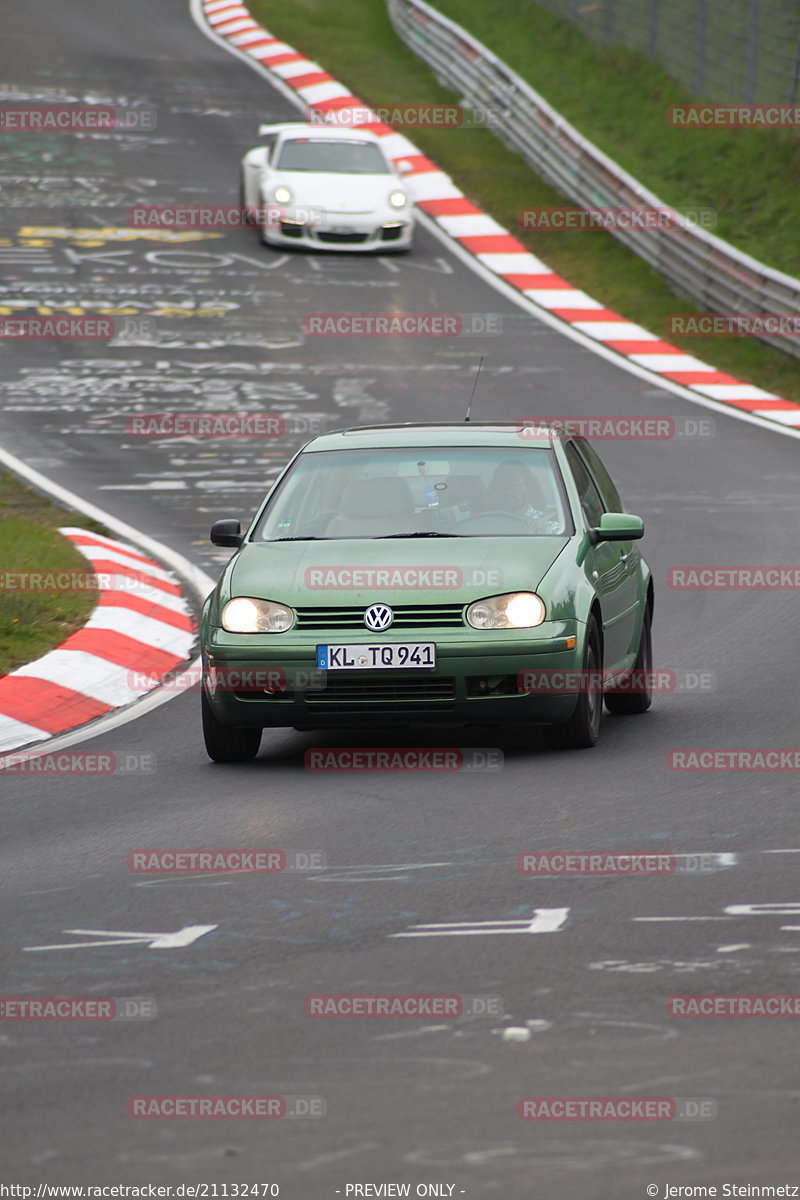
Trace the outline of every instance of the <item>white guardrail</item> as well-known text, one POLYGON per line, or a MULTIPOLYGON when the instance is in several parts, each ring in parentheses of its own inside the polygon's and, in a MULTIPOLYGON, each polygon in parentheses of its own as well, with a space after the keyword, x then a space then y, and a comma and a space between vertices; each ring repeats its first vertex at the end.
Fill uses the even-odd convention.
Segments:
MULTIPOLYGON (((440 84, 458 93, 462 107, 476 113, 508 146, 520 154, 536 172, 582 208, 646 207, 668 212, 672 210, 581 135, 528 84, 467 31, 421 0, 386 0, 393 27, 408 47, 432 68, 440 84)), ((800 281, 755 260, 676 212, 664 228, 612 229, 613 235, 661 273, 679 295, 690 298, 705 311, 717 313, 800 314, 800 281)), ((800 358, 800 338, 764 332, 753 335, 790 355, 800 358)))

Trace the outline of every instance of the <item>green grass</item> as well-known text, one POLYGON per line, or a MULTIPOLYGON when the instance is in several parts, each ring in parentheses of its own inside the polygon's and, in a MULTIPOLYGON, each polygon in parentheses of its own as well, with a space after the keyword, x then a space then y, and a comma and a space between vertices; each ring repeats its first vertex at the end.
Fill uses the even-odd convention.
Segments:
MULTIPOLYGON (((658 67, 627 49, 595 48, 571 24, 532 6, 531 0, 496 0, 484 8, 475 0, 441 0, 441 8, 506 59, 587 135, 676 209, 705 205, 719 211, 718 234, 787 271, 800 270, 800 224, 797 220, 800 141, 794 134, 741 131, 703 131, 693 134, 668 127, 664 107, 686 101, 688 95, 658 67)), ((564 204, 564 197, 540 178, 486 129, 406 129, 409 138, 449 173, 472 200, 502 223, 553 269, 611 309, 665 337, 668 316, 695 308, 675 296, 659 274, 604 232, 536 232, 519 229, 518 216, 525 208, 564 204)), ((458 98, 437 83, 431 71, 401 42, 390 25, 383 0, 293 0, 291 7, 273 0, 251 0, 251 10, 267 29, 296 46, 372 105, 451 103, 458 98)), ((750 338, 686 338, 668 334, 668 340, 696 356, 744 380, 800 402, 800 376, 797 361, 750 338)))
POLYGON ((492 0, 491 7, 480 0, 439 0, 437 7, 485 43, 590 139, 665 201, 680 210, 706 206, 717 210, 716 234, 769 265, 793 275, 800 274, 800 223, 797 218, 800 181, 800 139, 794 130, 686 130, 667 124, 666 111, 671 104, 690 104, 699 100, 639 51, 619 46, 600 46, 588 41, 572 23, 543 10, 532 0, 492 0))
MULTIPOLYGON (((88 561, 68 540, 58 533, 59 526, 80 526, 98 532, 105 532, 99 524, 61 509, 10 474, 0 471, 0 561, 2 573, 29 572, 75 571, 85 574, 92 571, 88 561)), ((10 589, 0 589, 0 676, 48 652, 83 625, 97 602, 97 591, 18 592, 10 589)))

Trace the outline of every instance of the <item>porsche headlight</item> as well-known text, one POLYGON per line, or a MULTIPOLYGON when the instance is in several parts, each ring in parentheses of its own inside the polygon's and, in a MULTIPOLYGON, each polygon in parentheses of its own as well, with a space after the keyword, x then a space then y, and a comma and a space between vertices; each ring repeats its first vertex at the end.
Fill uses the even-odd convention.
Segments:
POLYGON ((467 623, 477 629, 515 629, 532 628, 541 624, 545 618, 545 605, 538 595, 528 592, 515 592, 487 598, 470 604, 466 612, 467 623))
POLYGON ((222 611, 221 622, 224 630, 234 633, 283 633, 293 625, 294 614, 291 608, 275 602, 249 597, 236 597, 227 602, 222 611))
POLYGON ((284 205, 290 204, 292 200, 292 192, 284 185, 277 185, 273 192, 274 200, 278 203, 284 205))
POLYGON ((405 207, 407 203, 407 196, 402 191, 394 190, 389 194, 388 201, 391 207, 397 209, 401 209, 405 207))

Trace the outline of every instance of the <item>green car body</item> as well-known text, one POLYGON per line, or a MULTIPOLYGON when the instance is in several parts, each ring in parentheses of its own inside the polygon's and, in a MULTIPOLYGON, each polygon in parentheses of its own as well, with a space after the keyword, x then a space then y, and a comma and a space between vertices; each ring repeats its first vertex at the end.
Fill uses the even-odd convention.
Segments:
MULTIPOLYGON (((271 489, 246 534, 238 539, 236 522, 218 523, 211 535, 216 544, 238 545, 204 608, 201 629, 204 723, 210 757, 223 761, 253 757, 262 728, 347 729, 416 723, 515 725, 574 726, 583 692, 568 686, 573 673, 593 667, 621 674, 649 664, 649 628, 654 600, 651 573, 636 544, 644 529, 639 518, 622 513, 621 501, 592 447, 562 430, 539 431, 522 441, 517 424, 446 424, 381 426, 330 433, 315 438, 296 455, 271 489), (309 470, 308 456, 355 451, 377 456, 391 448, 445 458, 465 447, 550 455, 561 490, 563 529, 550 535, 461 536, 421 534, 270 540, 257 536, 283 483, 299 462, 309 470), (436 667, 319 669, 318 646, 338 645, 382 647, 392 644, 435 644, 436 667), (466 620, 467 607, 487 596, 532 593, 544 603, 545 620, 531 628, 474 628, 466 620), (281 632, 228 632, 222 625, 222 609, 235 597, 259 598, 293 610, 292 626, 281 632), (374 602, 390 606, 395 621, 381 633, 364 626, 363 613, 374 602), (586 470, 606 511, 598 522, 595 491, 590 502, 578 492, 586 470), (532 685, 544 670, 566 679, 566 686, 542 689, 532 685)), ((621 698, 616 711, 645 711, 650 696, 621 698)), ((566 744, 593 745, 600 713, 593 714, 594 735, 568 736, 566 744)), ((474 513, 472 528, 502 523, 498 514, 474 513)))

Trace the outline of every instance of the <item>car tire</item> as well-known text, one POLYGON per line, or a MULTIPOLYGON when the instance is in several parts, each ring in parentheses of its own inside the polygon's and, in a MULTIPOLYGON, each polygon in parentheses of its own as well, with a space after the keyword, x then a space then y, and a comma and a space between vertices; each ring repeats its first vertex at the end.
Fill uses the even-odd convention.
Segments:
POLYGON ((262 735, 261 728, 233 728, 222 725, 215 717, 204 690, 201 696, 203 733, 207 754, 212 761, 220 763, 242 762, 254 759, 258 753, 262 735))
POLYGON ((651 684, 652 668, 652 617, 649 606, 646 610, 636 660, 632 670, 634 674, 642 673, 647 684, 646 688, 640 691, 609 693, 605 694, 605 704, 608 711, 616 715, 632 715, 646 712, 652 705, 652 688, 651 684))
MULTIPOLYGON (((603 701, 602 691, 588 688, 581 690, 573 713, 567 722, 559 725, 545 727, 545 737, 548 744, 554 748, 569 749, 592 748, 598 741, 603 701)), ((598 679, 602 672, 602 654, 600 636, 595 617, 590 617, 587 625, 582 669, 587 680, 598 679)))

